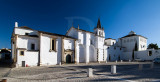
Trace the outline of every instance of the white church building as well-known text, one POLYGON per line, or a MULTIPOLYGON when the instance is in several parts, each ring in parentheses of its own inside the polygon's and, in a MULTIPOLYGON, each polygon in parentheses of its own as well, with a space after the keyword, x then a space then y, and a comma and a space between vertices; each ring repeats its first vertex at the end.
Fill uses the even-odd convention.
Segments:
POLYGON ((118 39, 118 42, 114 39, 108 38, 105 39, 105 35, 104 28, 101 27, 100 19, 98 19, 97 25, 94 29, 94 32, 90 32, 85 30, 79 29, 79 25, 77 28, 73 27, 70 28, 65 35, 58 34, 46 32, 35 30, 26 26, 24 26, 18 27, 18 23, 16 21, 15 26, 12 35, 11 41, 12 55, 13 60, 15 65, 26 67, 24 66, 39 66, 52 65, 56 65, 62 63, 62 64, 67 63, 80 63, 101 62, 109 61, 122 60, 132 60, 139 59, 148 60, 152 60, 157 57, 160 56, 160 50, 155 50, 153 49, 147 50, 147 38, 143 36, 139 35, 132 31, 127 35, 123 37, 118 39))

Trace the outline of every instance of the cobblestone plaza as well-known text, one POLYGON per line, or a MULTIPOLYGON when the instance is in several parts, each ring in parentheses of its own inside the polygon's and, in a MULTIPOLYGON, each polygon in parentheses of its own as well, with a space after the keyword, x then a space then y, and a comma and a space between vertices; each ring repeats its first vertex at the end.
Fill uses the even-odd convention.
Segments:
POLYGON ((84 63, 76 65, 74 64, 69 64, 58 66, 60 65, 52 66, 47 66, 35 67, 17 68, 13 68, 7 71, 5 74, 1 75, 1 79, 7 79, 7 82, 44 82, 63 81, 67 82, 70 81, 74 82, 72 81, 123 81, 121 82, 128 81, 160 81, 160 65, 155 63, 154 68, 151 69, 150 66, 150 62, 139 62, 141 63, 135 62, 122 62, 124 63, 118 62, 119 63, 112 62, 108 62, 110 63, 98 63, 84 64, 84 63), (87 77, 87 69, 92 67, 94 76, 92 77, 87 77), (111 65, 115 65, 116 64, 117 69, 117 73, 115 74, 111 74, 111 65), (139 64, 143 64, 143 68, 142 70, 138 70, 138 68, 139 64))

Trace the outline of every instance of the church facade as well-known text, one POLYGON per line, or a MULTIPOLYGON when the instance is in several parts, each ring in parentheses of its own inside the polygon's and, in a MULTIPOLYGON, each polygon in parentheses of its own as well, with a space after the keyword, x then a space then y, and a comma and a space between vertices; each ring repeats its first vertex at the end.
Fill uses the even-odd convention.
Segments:
POLYGON ((25 26, 19 27, 17 22, 15 23, 15 27, 13 31, 11 40, 12 56, 15 65, 18 66, 24 66, 22 67, 29 66, 37 66, 54 65, 68 63, 80 63, 101 62, 109 61, 122 60, 132 60, 140 58, 141 59, 148 60, 152 60, 156 57, 159 56, 160 50, 156 50, 150 49, 152 50, 147 50, 147 38, 143 37, 144 36, 138 35, 132 31, 126 36, 118 39, 118 42, 114 39, 108 38, 105 39, 105 34, 104 30, 101 26, 100 20, 98 18, 97 26, 94 28, 94 32, 90 32, 85 30, 79 29, 79 25, 77 28, 73 27, 72 27, 67 31, 66 35, 62 35, 53 33, 46 32, 35 30, 25 26))

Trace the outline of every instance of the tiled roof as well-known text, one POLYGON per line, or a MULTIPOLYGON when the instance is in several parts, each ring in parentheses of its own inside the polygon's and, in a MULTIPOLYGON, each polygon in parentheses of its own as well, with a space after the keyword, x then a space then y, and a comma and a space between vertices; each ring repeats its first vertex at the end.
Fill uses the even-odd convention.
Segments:
MULTIPOLYGON (((77 39, 69 36, 68 36, 60 34, 53 33, 41 31, 36 30, 37 31, 41 33, 52 35, 58 36, 62 36, 68 38, 77 39)), ((31 28, 26 26, 22 26, 20 27, 15 27, 18 28, 26 29, 30 30, 34 30, 34 29, 31 28)), ((37 37, 39 36, 36 35, 22 35, 24 36, 37 37)))
POLYGON ((93 32, 88 31, 80 29, 74 27, 75 29, 86 32, 94 34, 93 32))
POLYGON ((68 38, 76 39, 76 38, 64 35, 60 34, 53 33, 41 31, 38 31, 38 32, 46 34, 58 36, 62 36, 68 38))
POLYGON ((117 39, 107 38, 104 40, 110 39, 115 40, 117 39))
POLYGON ((38 37, 38 35, 20 35, 18 36, 23 36, 34 37, 38 37))

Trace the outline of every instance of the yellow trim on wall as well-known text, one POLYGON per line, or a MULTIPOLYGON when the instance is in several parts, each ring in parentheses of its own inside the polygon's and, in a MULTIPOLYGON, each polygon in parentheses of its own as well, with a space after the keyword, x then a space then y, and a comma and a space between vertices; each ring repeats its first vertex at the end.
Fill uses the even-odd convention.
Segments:
POLYGON ((56 38, 51 38, 50 41, 50 51, 56 51, 56 38), (52 43, 53 45, 52 40, 54 40, 54 49, 52 49, 52 43))
POLYGON ((20 57, 21 56, 24 56, 24 50, 20 50, 19 53, 20 57), (23 55, 21 53, 21 51, 23 51, 23 55))

